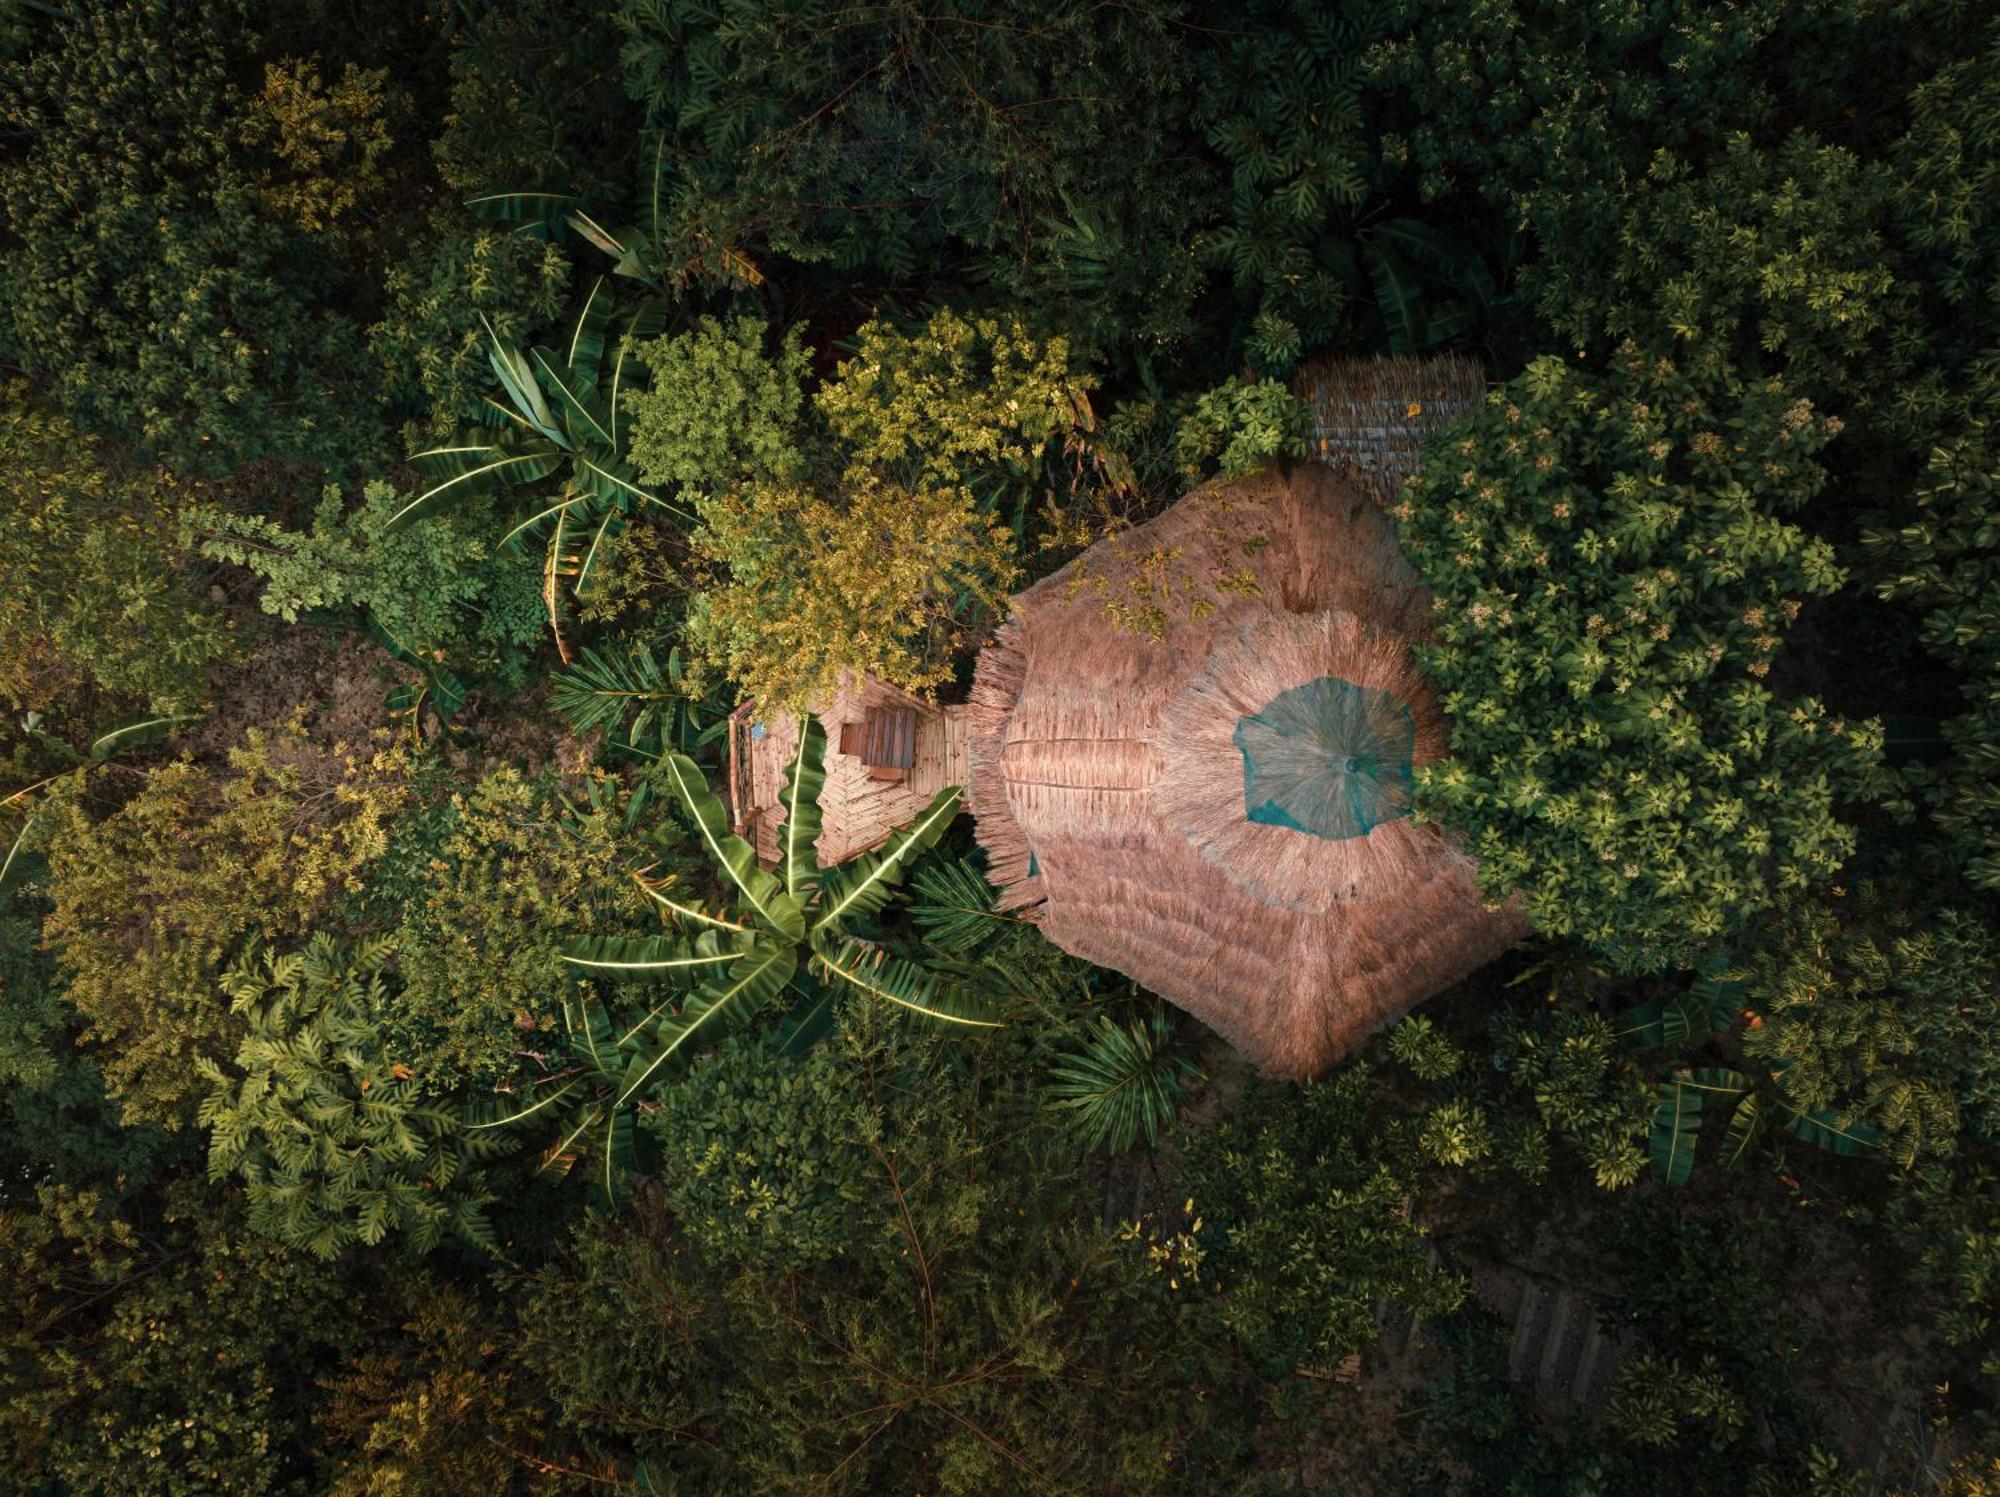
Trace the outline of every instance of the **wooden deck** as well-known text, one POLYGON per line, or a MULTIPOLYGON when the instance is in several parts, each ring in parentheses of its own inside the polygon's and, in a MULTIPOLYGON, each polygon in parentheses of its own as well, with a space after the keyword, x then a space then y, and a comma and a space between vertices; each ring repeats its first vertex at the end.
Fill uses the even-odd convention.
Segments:
MULTIPOLYGON (((820 800, 822 832, 818 845, 820 866, 831 867, 880 845, 894 829, 917 816, 944 787, 967 784, 971 769, 965 707, 928 704, 894 687, 872 680, 841 689, 814 711, 827 735, 826 782, 820 800), (870 707, 913 707, 917 713, 913 763, 902 782, 874 778, 860 757, 839 752, 842 727, 863 721, 870 707)), ((750 703, 732 716, 730 746, 730 807, 735 830, 753 841, 760 861, 770 867, 777 862, 782 792, 786 771, 798 743, 799 719, 787 713, 765 722, 750 703)))

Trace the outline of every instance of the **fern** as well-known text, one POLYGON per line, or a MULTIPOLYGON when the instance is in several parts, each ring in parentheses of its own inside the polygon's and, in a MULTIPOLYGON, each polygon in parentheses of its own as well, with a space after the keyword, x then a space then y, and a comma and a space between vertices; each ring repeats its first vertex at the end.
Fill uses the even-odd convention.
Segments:
POLYGON ((250 1224, 262 1233, 328 1258, 353 1242, 373 1246, 395 1232, 424 1252, 448 1232, 483 1249, 494 1244, 483 1210, 492 1198, 473 1162, 503 1146, 501 1139, 475 1135, 455 1112, 426 1100, 409 1068, 393 1063, 382 1049, 379 1023, 390 1002, 386 971, 392 944, 382 937, 345 946, 322 934, 301 951, 275 953, 254 944, 224 973, 221 986, 248 1029, 229 1070, 204 1057, 195 1061, 209 1088, 196 1116, 210 1131, 208 1170, 212 1179, 235 1174, 244 1181, 250 1224))
POLYGON ((963 857, 929 862, 915 873, 911 882, 918 897, 911 907, 910 916, 922 932, 926 947, 947 956, 966 956, 1000 932, 1019 925, 1017 917, 995 910, 996 888, 963 857))

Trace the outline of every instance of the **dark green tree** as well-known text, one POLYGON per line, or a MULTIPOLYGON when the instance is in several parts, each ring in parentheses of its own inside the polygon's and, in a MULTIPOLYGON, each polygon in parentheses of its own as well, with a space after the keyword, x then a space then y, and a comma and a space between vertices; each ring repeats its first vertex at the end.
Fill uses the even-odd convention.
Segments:
POLYGON ((0 214, 9 240, 0 260, 0 338, 27 372, 46 380, 66 414, 90 431, 133 439, 184 471, 226 471, 254 460, 277 457, 335 469, 378 453, 383 433, 358 327, 340 305, 351 289, 338 259, 323 242, 269 211, 244 133, 248 107, 241 84, 255 11, 249 0, 203 0, 193 7, 150 0, 83 0, 37 22, 43 33, 27 55, 0 63, 0 96, 11 145, 0 161, 0 214))
POLYGON ((1420 811, 1465 834, 1490 897, 1518 896, 1544 933, 1579 938, 1625 972, 1685 963, 1777 901, 1830 879, 1854 849, 1854 831, 1837 816, 1839 803, 1882 793, 1880 724, 1845 721, 1811 699, 1782 700, 1765 684, 1791 621, 1809 598, 1832 592, 1843 579, 1831 549, 1786 521, 1824 482, 1817 455, 1839 427, 1775 381, 1747 386, 1690 378, 1667 359, 1627 347, 1602 379, 1543 357, 1434 448, 1394 509, 1411 559, 1435 596, 1437 640, 1420 651, 1450 716, 1453 759, 1419 772, 1420 811))

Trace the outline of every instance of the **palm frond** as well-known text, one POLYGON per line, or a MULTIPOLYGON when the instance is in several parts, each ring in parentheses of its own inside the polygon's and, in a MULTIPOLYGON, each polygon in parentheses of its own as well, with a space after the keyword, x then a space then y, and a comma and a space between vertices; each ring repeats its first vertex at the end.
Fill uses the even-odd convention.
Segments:
POLYGON ((1080 1048, 1063 1057, 1052 1069, 1049 1093, 1053 1105, 1068 1112, 1071 1130, 1084 1150, 1099 1148, 1115 1154, 1131 1149, 1142 1135, 1149 1147, 1156 1143, 1161 1129, 1171 1119, 1188 1086, 1199 1081, 1201 1073, 1191 1062, 1175 1053, 1173 1025, 1163 1006, 1156 1006, 1147 1018, 1121 1026, 1102 1013, 1080 1048))
POLYGON ((1019 918, 995 909, 997 890, 965 857, 933 860, 919 867, 911 879, 916 898, 910 908, 910 915, 924 935, 925 946, 947 956, 966 956, 1003 931, 1021 926, 1019 918))
POLYGON ((677 649, 670 651, 663 665, 645 641, 630 641, 606 652, 590 646, 581 647, 572 666, 551 676, 550 705, 579 734, 602 730, 634 746, 650 742, 670 745, 679 739, 675 729, 692 716, 693 705, 682 689, 683 669, 677 649))

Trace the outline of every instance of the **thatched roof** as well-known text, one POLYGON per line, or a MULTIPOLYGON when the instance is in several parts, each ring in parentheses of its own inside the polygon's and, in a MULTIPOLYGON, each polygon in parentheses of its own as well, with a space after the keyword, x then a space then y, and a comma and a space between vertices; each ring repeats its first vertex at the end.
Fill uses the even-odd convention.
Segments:
POLYGON ((1294 392, 1306 400, 1313 412, 1312 455, 1352 481, 1378 503, 1387 508, 1404 480, 1414 471, 1424 438, 1468 412, 1483 397, 1484 377, 1479 364, 1460 355, 1423 358, 1395 357, 1320 360, 1303 368, 1293 381, 1294 392))
POLYGON ((1494 956, 1525 930, 1518 916, 1482 907, 1469 858, 1406 816, 1410 769, 1444 754, 1443 720, 1407 648, 1428 617, 1428 600, 1396 546, 1392 523, 1354 482, 1311 462, 1197 490, 1159 518, 1102 544, 1016 598, 1012 617, 979 659, 972 697, 972 808, 1004 906, 1033 907, 1048 938, 1079 957, 1122 971, 1205 1020, 1270 1073, 1298 1076, 1322 1070, 1379 1026, 1494 956))
MULTIPOLYGON (((895 829, 917 816, 943 788, 968 783, 966 708, 931 704, 869 676, 857 682, 851 678, 813 708, 827 734, 826 777, 820 800, 823 830, 817 844, 821 867, 832 867, 879 845, 895 829), (908 709, 915 713, 914 754, 904 779, 895 782, 873 776, 861 758, 840 750, 844 727, 864 722, 871 709, 908 709)), ((761 861, 774 866, 779 856, 778 831, 784 818, 780 799, 788 766, 797 746, 801 719, 790 712, 761 715, 753 702, 740 708, 730 718, 729 801, 736 831, 752 840, 761 861)))

